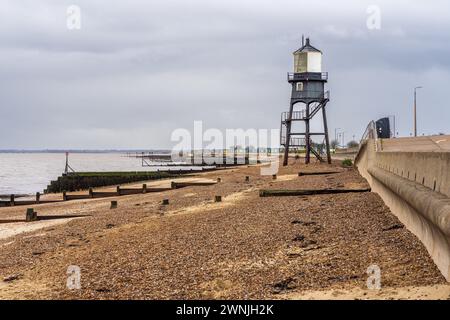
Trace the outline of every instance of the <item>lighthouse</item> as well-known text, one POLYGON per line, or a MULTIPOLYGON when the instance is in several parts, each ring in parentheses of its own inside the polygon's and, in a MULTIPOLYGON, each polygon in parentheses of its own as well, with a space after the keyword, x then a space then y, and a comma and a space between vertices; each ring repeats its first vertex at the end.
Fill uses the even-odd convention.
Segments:
POLYGON ((292 88, 290 106, 289 111, 281 113, 281 122, 280 143, 284 148, 284 155, 283 166, 288 165, 289 147, 305 148, 305 163, 310 163, 311 153, 320 161, 325 161, 323 156, 326 156, 326 161, 331 164, 331 160, 326 113, 326 106, 329 101, 329 92, 324 89, 328 79, 328 73, 322 71, 322 59, 323 53, 318 49, 312 46, 308 37, 302 47, 293 53, 294 59, 294 72, 287 73, 287 79, 292 88), (318 132, 310 132, 310 121, 316 116, 321 114, 323 122, 323 130, 318 132), (293 131, 293 123, 298 121, 303 122, 304 131, 300 132, 293 131), (321 138, 323 139, 320 144, 326 147, 321 150, 313 146, 313 138, 321 138))

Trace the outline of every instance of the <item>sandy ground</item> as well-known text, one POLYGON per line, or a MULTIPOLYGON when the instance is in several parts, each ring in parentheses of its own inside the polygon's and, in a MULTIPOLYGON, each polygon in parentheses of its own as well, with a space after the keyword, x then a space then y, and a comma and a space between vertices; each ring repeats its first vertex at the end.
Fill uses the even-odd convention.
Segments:
POLYGON ((19 234, 31 232, 49 227, 55 226, 61 224, 66 223, 73 218, 65 218, 65 219, 38 221, 31 223, 24 222, 2 223, 0 225, 0 240, 6 239, 19 234))
POLYGON ((421 286, 417 287, 411 286, 408 287, 388 288, 376 290, 372 290, 360 288, 346 289, 332 289, 320 291, 308 291, 286 295, 279 298, 286 299, 309 300, 380 300, 390 300, 394 299, 399 300, 446 300, 450 299, 450 285, 446 284, 441 285, 421 286))
MULTIPOLYGON (((198 174, 197 178, 215 180, 220 176, 223 182, 209 186, 196 186, 162 192, 101 199, 91 199, 33 206, 39 215, 50 219, 26 224, 22 222, 0 223, 0 298, 30 299, 183 299, 238 298, 311 299, 316 298, 339 299, 448 299, 448 286, 418 239, 406 230, 375 193, 259 198, 258 191, 262 188, 311 188, 368 186, 354 170, 334 166, 341 173, 329 175, 298 177, 297 171, 327 169, 327 165, 315 164, 306 166, 292 159, 292 165, 281 170, 276 181, 270 176, 261 176, 258 165, 198 174), (366 290, 367 267, 374 264, 380 266, 383 286, 380 291, 366 290), (70 290, 66 287, 67 269, 71 264, 81 268, 81 290, 70 290), (110 200, 118 200, 118 209, 109 210, 110 200), (170 206, 160 205, 163 198, 170 198, 170 206), (214 195, 222 195, 223 202, 214 202, 214 195), (245 176, 250 176, 250 182, 245 182, 245 176)), ((0 208, 0 221, 23 219, 25 207, 0 208)), ((158 181, 160 185, 170 181, 158 181)))

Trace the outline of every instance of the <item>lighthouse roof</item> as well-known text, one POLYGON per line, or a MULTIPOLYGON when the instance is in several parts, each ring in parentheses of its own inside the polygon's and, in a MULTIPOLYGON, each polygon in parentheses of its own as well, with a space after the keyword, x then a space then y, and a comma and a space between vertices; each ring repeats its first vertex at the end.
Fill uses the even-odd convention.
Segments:
POLYGON ((306 38, 306 43, 299 49, 294 52, 295 55, 295 53, 306 52, 318 52, 322 53, 321 51, 311 45, 310 42, 309 38, 306 38))

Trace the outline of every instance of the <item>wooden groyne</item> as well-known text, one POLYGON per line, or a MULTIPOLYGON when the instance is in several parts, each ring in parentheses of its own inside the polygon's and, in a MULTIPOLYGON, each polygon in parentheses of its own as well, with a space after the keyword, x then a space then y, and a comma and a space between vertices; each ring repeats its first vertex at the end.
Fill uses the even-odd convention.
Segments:
MULTIPOLYGON (((82 199, 110 197, 116 196, 165 191, 172 188, 147 188, 146 184, 143 184, 142 188, 122 188, 119 184, 175 178, 188 174, 217 170, 217 168, 188 169, 171 170, 163 171, 142 171, 120 172, 81 172, 62 174, 57 180, 51 181, 44 191, 44 194, 53 193, 63 193, 63 200, 41 200, 41 193, 37 192, 34 200, 31 195, 17 194, 1 195, 0 202, 0 207, 51 203, 63 201, 82 199), (114 186, 118 184, 116 192, 102 191, 93 191, 93 188, 100 187, 114 186), (89 190, 89 194, 76 194, 70 195, 66 192, 80 191, 83 190, 89 190), (22 196, 27 199, 21 200, 22 196)), ((176 188, 184 187, 188 185, 180 185, 177 181, 176 188)))
POLYGON ((201 170, 183 170, 161 171, 123 172, 85 172, 69 173, 58 177, 58 179, 51 182, 44 191, 44 193, 59 193, 65 191, 75 191, 84 190, 95 187, 102 187, 127 183, 155 180, 178 177, 178 176, 197 172, 204 172, 205 169, 201 170))
POLYGON ((124 188, 120 186, 116 186, 116 191, 96 191, 92 188, 89 188, 86 194, 69 194, 65 191, 62 192, 62 200, 40 200, 40 193, 36 193, 36 197, 35 200, 23 200, 19 201, 15 200, 15 196, 11 195, 9 200, 0 200, 0 207, 11 206, 31 205, 36 204, 52 203, 75 200, 99 198, 115 197, 128 195, 152 193, 153 192, 162 192, 189 186, 204 186, 217 184, 214 182, 177 182, 171 181, 171 187, 147 187, 147 184, 143 184, 141 188, 124 188))
POLYGON ((63 200, 65 201, 74 200, 95 198, 99 198, 114 197, 127 195, 142 194, 154 192, 160 192, 167 191, 173 189, 168 187, 164 188, 159 187, 155 188, 148 188, 146 184, 143 184, 141 188, 124 188, 120 186, 116 186, 116 191, 95 191, 90 187, 87 194, 67 194, 66 190, 63 193, 63 200))
POLYGON ((10 195, 8 200, 0 200, 0 207, 11 206, 21 205, 42 204, 50 203, 61 202, 61 200, 41 200, 40 198, 41 194, 37 191, 35 198, 36 199, 17 200, 17 195, 12 194, 10 195))

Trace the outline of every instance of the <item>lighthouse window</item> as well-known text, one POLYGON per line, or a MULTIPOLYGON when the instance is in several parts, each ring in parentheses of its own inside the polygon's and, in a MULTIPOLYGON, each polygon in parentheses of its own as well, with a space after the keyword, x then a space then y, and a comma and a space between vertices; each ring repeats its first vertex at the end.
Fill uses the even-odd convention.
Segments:
POLYGON ((296 91, 303 91, 303 82, 298 82, 296 85, 296 91))

